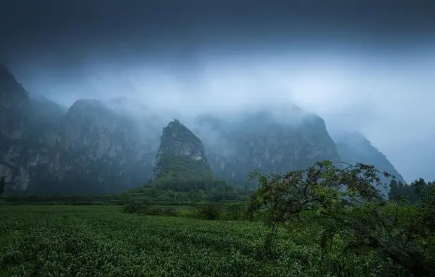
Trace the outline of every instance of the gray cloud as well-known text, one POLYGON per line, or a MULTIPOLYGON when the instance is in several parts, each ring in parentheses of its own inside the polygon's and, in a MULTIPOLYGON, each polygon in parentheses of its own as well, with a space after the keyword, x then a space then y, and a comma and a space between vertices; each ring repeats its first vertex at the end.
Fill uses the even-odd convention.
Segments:
POLYGON ((188 117, 204 112, 213 112, 227 115, 237 111, 266 106, 273 109, 283 103, 293 101, 305 110, 317 113, 324 118, 331 133, 337 133, 346 130, 359 130, 390 159, 408 181, 420 176, 433 180, 435 159, 435 118, 431 111, 434 102, 435 42, 435 2, 428 0, 404 1, 253 1, 177 1, 173 0, 131 1, 100 0, 54 1, 3 0, 0 9, 0 56, 30 92, 44 95, 65 105, 71 105, 77 98, 92 98, 107 99, 119 96, 126 96, 149 109, 154 109, 163 114, 176 111, 188 117))
POLYGON ((224 55, 199 55, 192 57, 193 61, 180 67, 169 65, 165 62, 150 64, 137 63, 133 65, 95 63, 86 66, 70 76, 57 76, 47 69, 35 70, 33 79, 25 83, 30 91, 36 91, 66 105, 71 104, 75 99, 93 97, 103 99, 124 95, 147 107, 163 113, 176 111, 187 117, 206 112, 225 114, 267 106, 271 108, 293 101, 307 111, 317 113, 325 119, 331 132, 360 130, 388 157, 408 181, 420 176, 435 180, 431 168, 435 159, 430 153, 435 153, 435 118, 432 114, 432 107, 435 99, 433 79, 435 70, 434 51, 384 56, 380 53, 358 55, 351 53, 338 55, 326 52, 310 53, 277 53, 240 56, 224 55))

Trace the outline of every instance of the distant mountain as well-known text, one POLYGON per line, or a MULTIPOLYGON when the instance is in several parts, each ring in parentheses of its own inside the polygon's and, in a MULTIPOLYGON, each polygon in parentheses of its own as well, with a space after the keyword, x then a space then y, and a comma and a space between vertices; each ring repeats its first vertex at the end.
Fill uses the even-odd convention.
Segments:
POLYGON ((165 189, 189 191, 192 185, 197 191, 217 189, 212 195, 228 190, 222 180, 234 185, 249 187, 248 174, 257 169, 264 173, 283 173, 297 169, 303 169, 319 161, 326 160, 370 163, 393 174, 400 180, 404 180, 385 157, 362 136, 348 136, 334 142, 327 131, 324 121, 319 116, 307 113, 294 105, 285 105, 228 116, 203 115, 189 122, 190 130, 176 119, 166 126, 169 113, 159 113, 125 98, 117 98, 104 101, 89 99, 77 100, 68 110, 41 96, 29 94, 4 66, 0 66, 0 176, 6 176, 7 190, 16 192, 35 193, 92 194, 120 191, 141 186, 150 181, 168 185, 165 189), (174 179, 178 185, 173 187, 174 179), (202 180, 208 180, 206 185, 202 180))
POLYGON ((167 178, 175 180, 195 180, 211 178, 214 176, 209 164, 203 144, 201 140, 179 121, 176 119, 169 123, 164 129, 161 137, 159 149, 156 158, 156 162, 153 173, 153 179, 158 180, 163 178, 167 178))
POLYGON ((52 123, 59 123, 68 111, 68 108, 60 105, 48 99, 41 95, 28 94, 31 101, 33 110, 32 115, 34 120, 43 123, 49 122, 52 123))
POLYGON ((3 140, 6 139, 18 140, 24 138, 25 134, 23 132, 28 123, 28 113, 30 106, 30 102, 27 91, 22 86, 8 70, 6 67, 0 64, 0 133, 3 137, 3 140))
MULTIPOLYGON (((397 182, 406 183, 402 176, 395 168, 383 153, 380 152, 377 148, 373 146, 369 140, 360 133, 355 132, 342 135, 336 138, 335 139, 338 152, 342 161, 350 164, 361 163, 373 165, 381 171, 385 171, 395 176, 397 182)), ((380 176, 382 181, 388 185, 389 185, 391 178, 387 178, 382 175, 380 176)))
POLYGON ((134 121, 114 111, 98 100, 78 100, 68 110, 41 96, 28 94, 5 67, 0 67, 0 176, 6 176, 7 190, 19 192, 38 193, 63 193, 83 194, 119 191, 142 185, 151 177, 153 162, 156 151, 153 136, 144 136, 134 121))
POLYGON ((338 161, 339 157, 334 143, 327 131, 324 121, 316 115, 307 115, 297 107, 278 117, 272 113, 263 111, 249 114, 241 117, 237 120, 224 120, 209 116, 205 116, 199 119, 199 126, 196 131, 203 140, 212 169, 218 176, 232 183, 243 184, 247 182, 248 174, 254 170, 258 169, 263 173, 284 173, 293 170, 306 168, 317 161, 330 160, 338 161))
POLYGON ((83 99, 75 102, 70 108, 60 124, 56 137, 56 142, 53 148, 48 164, 48 175, 44 178, 52 186, 43 185, 38 191, 50 192, 87 193, 91 192, 96 193, 118 191, 140 185, 149 178, 152 168, 152 158, 156 153, 146 141, 140 141, 141 137, 136 127, 132 121, 115 113, 101 101, 90 99, 83 99))
POLYGON ((6 176, 7 188, 15 190, 26 190, 32 177, 34 164, 40 158, 35 158, 34 151, 34 146, 38 144, 36 133, 37 129, 31 124, 31 102, 26 91, 5 66, 0 65, 0 176, 6 176))

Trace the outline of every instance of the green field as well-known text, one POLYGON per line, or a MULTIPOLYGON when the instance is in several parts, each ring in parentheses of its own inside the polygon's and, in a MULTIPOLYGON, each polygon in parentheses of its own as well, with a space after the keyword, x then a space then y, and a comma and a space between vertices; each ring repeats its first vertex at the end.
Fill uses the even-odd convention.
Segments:
MULTIPOLYGON (((292 233, 281 234, 277 244, 277 259, 264 259, 261 251, 264 240, 265 229, 260 223, 229 221, 208 221, 182 217, 164 217, 122 213, 122 206, 6 206, 0 206, 0 276, 190 276, 327 276, 319 250, 310 234, 309 226, 294 228, 292 233)), ((376 260, 367 258, 346 257, 357 263, 348 262, 364 276, 369 276, 375 272, 376 260)))

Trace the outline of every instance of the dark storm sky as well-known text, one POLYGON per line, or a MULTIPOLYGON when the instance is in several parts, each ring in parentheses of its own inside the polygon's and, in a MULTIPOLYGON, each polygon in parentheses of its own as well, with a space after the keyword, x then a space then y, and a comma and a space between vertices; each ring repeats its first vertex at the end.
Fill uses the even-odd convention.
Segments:
MULTIPOLYGON (((210 1, 198 0, 145 0, 141 1, 125 0, 62 0, 1 0, 0 20, 1 47, 5 60, 13 62, 26 54, 29 58, 40 55, 65 56, 69 54, 70 60, 82 55, 117 55, 121 58, 147 56, 153 53, 165 51, 181 54, 201 48, 240 48, 244 51, 260 50, 268 47, 273 49, 299 47, 303 45, 311 48, 339 43, 356 44, 360 47, 403 47, 407 44, 420 44, 433 40, 435 28, 435 2, 431 0, 360 1, 336 0, 289 0, 285 1, 233 0, 210 1)), ((66 67, 71 62, 65 57, 66 67)))
POLYGON ((325 119, 331 131, 356 129, 361 131, 388 157, 408 181, 420 176, 435 180, 435 118, 432 111, 435 101, 435 0, 362 1, 290 0, 286 1, 232 0, 215 1, 199 0, 155 0, 147 1, 117 0, 0 0, 0 61, 4 62, 31 93, 42 94, 66 105, 81 97, 106 98, 123 95, 153 106, 195 112, 207 110, 228 111, 255 106, 265 102, 294 101, 305 109, 316 112, 325 119))

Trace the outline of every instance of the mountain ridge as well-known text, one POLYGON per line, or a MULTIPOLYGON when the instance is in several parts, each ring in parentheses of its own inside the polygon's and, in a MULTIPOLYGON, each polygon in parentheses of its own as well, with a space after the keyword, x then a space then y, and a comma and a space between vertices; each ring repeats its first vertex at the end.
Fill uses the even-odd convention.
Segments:
MULTIPOLYGON (((192 144, 184 150, 203 163, 204 175, 219 178, 237 186, 248 186, 248 174, 257 168, 263 173, 283 173, 297 169, 303 169, 318 161, 327 160, 340 160, 339 150, 343 148, 340 143, 335 143, 331 137, 322 118, 315 114, 308 113, 293 104, 288 106, 282 105, 273 110, 261 110, 243 113, 236 117, 229 118, 210 115, 199 116, 193 122, 191 131, 177 120, 171 121, 165 128, 163 117, 138 104, 134 114, 127 110, 129 99, 117 98, 107 101, 92 99, 79 99, 66 110, 52 101, 30 95, 24 89, 7 69, 0 72, 0 113, 1 117, 0 158, 0 173, 10 183, 9 190, 33 193, 104 193, 138 187, 157 177, 156 162, 163 155, 159 147, 159 133, 163 136, 167 127, 179 127, 180 135, 185 134, 192 144), (197 149, 193 155, 191 149, 197 149)), ((170 134, 167 141, 177 143, 170 134)), ((175 159, 171 156, 164 159, 175 159)))

